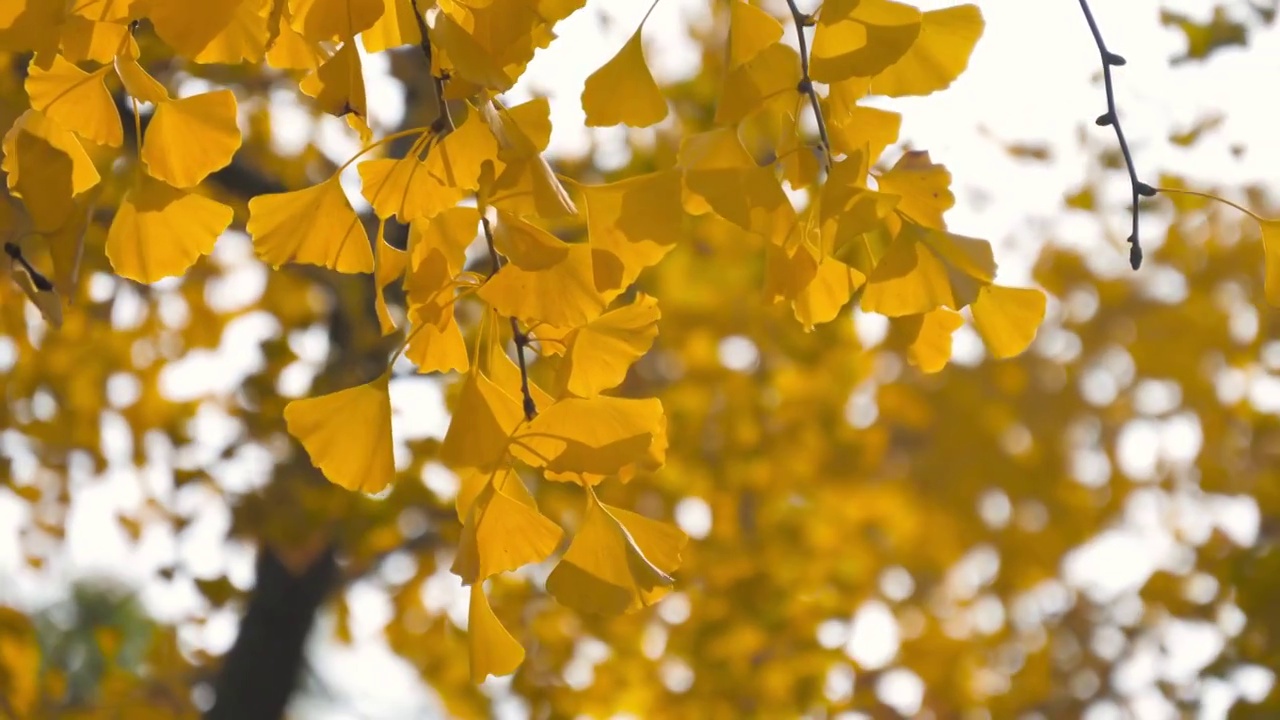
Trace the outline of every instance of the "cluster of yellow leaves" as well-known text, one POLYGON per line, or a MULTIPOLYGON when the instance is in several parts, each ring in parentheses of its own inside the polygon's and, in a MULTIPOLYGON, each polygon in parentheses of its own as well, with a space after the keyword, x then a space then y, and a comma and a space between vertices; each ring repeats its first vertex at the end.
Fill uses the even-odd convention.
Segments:
MULTIPOLYGON (((410 0, 108 0, 72 3, 24 0, 0 13, 0 49, 34 53, 25 85, 32 107, 8 130, 3 145, 9 192, 23 201, 32 233, 70 244, 101 177, 83 143, 120 148, 127 138, 112 88, 118 80, 137 120, 136 160, 120 163, 133 175, 106 237, 106 254, 118 275, 144 283, 185 273, 233 221, 233 209, 196 191, 205 178, 229 164, 241 143, 235 96, 227 89, 177 99, 143 67, 133 34, 143 18, 175 53, 197 63, 260 63, 304 74, 298 87, 324 111, 347 119, 367 147, 320 184, 251 199, 246 226, 260 260, 273 267, 303 262, 343 273, 373 273, 382 331, 407 333, 403 353, 423 372, 463 372, 460 396, 440 456, 464 480, 457 507, 463 535, 453 569, 471 588, 472 677, 513 672, 523 658, 523 647, 497 619, 482 588, 486 579, 549 559, 561 545, 563 529, 540 511, 524 480, 534 476, 581 486, 585 505, 574 536, 547 581, 547 590, 566 606, 597 612, 626 612, 651 604, 670 588, 687 538, 676 528, 600 502, 595 486, 659 468, 666 457, 666 419, 659 401, 610 395, 656 338, 660 316, 657 300, 632 288, 643 271, 659 262, 693 223, 716 218, 766 241, 766 297, 789 305, 806 329, 833 320, 850 304, 888 316, 911 361, 929 373, 944 367, 965 306, 994 356, 1009 357, 1028 346, 1045 311, 1041 292, 997 286, 990 244, 948 232, 942 216, 953 203, 949 173, 923 153, 908 153, 889 171, 874 171, 884 149, 898 140, 899 116, 857 104, 868 95, 920 95, 947 87, 964 68, 983 25, 972 4, 927 13, 891 0, 831 0, 803 23, 814 26, 809 58, 784 42, 780 20, 742 0, 731 3, 722 94, 713 129, 683 138, 676 165, 608 184, 565 184, 543 157, 552 128, 545 99, 507 108, 498 100, 581 0, 443 0, 421 7, 410 0), (372 142, 358 36, 368 51, 421 44, 444 91, 436 123, 372 142), (403 253, 368 235, 339 181, 341 170, 357 162, 362 194, 380 221, 409 224, 409 244, 403 253), (821 100, 824 145, 815 149, 801 128, 808 101, 820 106, 814 82, 827 85, 821 100), (484 307, 470 348, 454 310, 463 297, 484 307), (409 307, 400 328, 380 291, 400 281, 409 307), (554 383, 543 389, 525 371, 534 349, 554 370, 554 383), (362 157, 402 134, 415 140, 404 157, 362 157), (493 263, 485 275, 467 269, 467 248, 483 243, 493 263), (501 348, 508 338, 518 346, 519 368, 501 348), (153 108, 143 129, 143 103, 153 108), (786 188, 806 198, 794 204, 786 188)), ((285 425, 331 482, 353 491, 379 493, 395 480, 389 366, 373 382, 288 404, 285 425)), ((666 118, 669 107, 646 64, 641 37, 648 14, 619 52, 588 79, 581 99, 589 125, 650 126, 666 118)))

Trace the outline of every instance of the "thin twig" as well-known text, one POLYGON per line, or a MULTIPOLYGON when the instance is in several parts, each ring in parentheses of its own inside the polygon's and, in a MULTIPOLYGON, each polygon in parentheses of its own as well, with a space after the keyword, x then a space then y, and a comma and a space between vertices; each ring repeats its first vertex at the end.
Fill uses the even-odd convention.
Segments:
POLYGON ((418 0, 410 0, 415 20, 420 33, 420 48, 426 59, 428 67, 428 72, 432 79, 435 94, 438 104, 438 116, 432 127, 436 135, 442 136, 455 129, 444 94, 445 78, 438 76, 432 71, 433 61, 433 52, 428 30, 424 17, 418 6, 418 0))
MULTIPOLYGON (((516 318, 510 317, 509 321, 517 353, 517 357, 521 378, 521 390, 523 402, 523 409, 526 420, 532 421, 538 412, 536 403, 531 394, 529 377, 525 351, 530 341, 529 336, 519 328, 516 318)), ((491 262, 490 278, 501 268, 501 259, 495 247, 492 228, 488 218, 482 215, 481 221, 491 262)))
POLYGON ((825 122, 821 109, 818 96, 813 86, 813 82, 810 76, 810 61, 805 33, 805 28, 813 24, 812 17, 801 12, 798 7, 795 0, 786 0, 797 32, 799 53, 801 64, 802 78, 796 90, 807 95, 817 123, 820 140, 824 156, 824 167, 829 170, 832 163, 832 152, 825 122))
POLYGON ((1139 205, 1140 197, 1153 197, 1156 193, 1155 188, 1139 180, 1133 158, 1121 126, 1116 106, 1111 68, 1126 65, 1126 60, 1121 56, 1108 50, 1087 0, 1078 0, 1090 29, 1101 57, 1107 112, 1096 119, 1096 125, 1113 127, 1124 160, 1131 184, 1132 200, 1132 229, 1128 241, 1131 245, 1130 256, 1130 264, 1135 271, 1140 267, 1142 259, 1142 251, 1139 238, 1139 205))

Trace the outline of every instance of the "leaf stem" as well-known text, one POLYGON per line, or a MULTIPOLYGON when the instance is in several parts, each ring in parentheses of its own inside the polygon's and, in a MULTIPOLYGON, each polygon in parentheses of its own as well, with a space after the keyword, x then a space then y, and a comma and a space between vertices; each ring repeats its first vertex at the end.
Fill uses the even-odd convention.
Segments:
POLYGON ((415 20, 420 33, 420 48, 427 62, 428 72, 431 77, 438 106, 438 115, 432 126, 437 130, 438 134, 443 135, 454 130, 455 126, 444 95, 445 78, 438 76, 432 71, 433 61, 433 51, 428 29, 423 15, 419 7, 418 0, 410 0, 415 20))
POLYGON ((1264 222, 1266 218, 1231 200, 1208 193, 1189 189, 1158 187, 1157 191, 1163 193, 1181 194, 1199 197, 1210 200, 1216 201, 1231 207, 1247 215, 1257 222, 1264 222))
MULTIPOLYGON (((509 320, 514 342, 516 346, 518 364, 521 377, 521 390, 523 402, 523 408, 526 420, 532 421, 538 412, 536 404, 531 394, 526 355, 526 348, 530 342, 529 336, 521 330, 515 317, 510 317, 509 320)), ((492 266, 489 275, 490 279, 501 267, 501 259, 496 249, 491 225, 487 217, 481 214, 481 222, 492 266)))
POLYGON ((1150 197, 1156 195, 1156 189, 1139 180, 1135 164, 1120 122, 1116 105, 1112 74, 1112 68, 1124 65, 1127 61, 1121 56, 1108 50, 1099 28, 1087 0, 1079 0, 1082 11, 1088 24, 1101 58, 1107 112, 1100 116, 1095 121, 1097 125, 1113 127, 1128 174, 1131 186, 1132 216, 1131 235, 1127 238, 1130 245, 1130 264, 1135 271, 1140 267, 1142 259, 1142 251, 1139 238, 1139 207, 1140 197, 1150 197))
POLYGON ((800 11, 795 0, 786 0, 797 32, 798 44, 802 74, 802 78, 797 89, 807 96, 817 123, 820 141, 824 157, 824 168, 830 170, 832 159, 831 147, 825 122, 821 109, 818 96, 810 76, 810 58, 805 33, 805 28, 812 24, 812 19, 800 11))
POLYGON ((344 170, 365 154, 375 149, 391 142, 397 139, 417 134, 424 134, 432 132, 432 128, 428 127, 416 127, 393 133, 377 140, 362 148, 338 168, 334 175, 341 174, 344 170))

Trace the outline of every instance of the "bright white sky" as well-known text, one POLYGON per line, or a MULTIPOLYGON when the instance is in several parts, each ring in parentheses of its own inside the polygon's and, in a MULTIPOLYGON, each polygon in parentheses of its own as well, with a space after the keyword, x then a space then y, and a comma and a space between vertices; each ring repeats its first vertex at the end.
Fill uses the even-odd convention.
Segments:
MULTIPOLYGON (((927 98, 877 103, 904 113, 903 140, 948 166, 956 180, 957 206, 947 216, 955 231, 993 240, 1003 282, 1025 283, 1036 251, 1049 237, 1089 249, 1096 269, 1126 274, 1127 181, 1120 170, 1109 177, 1110 241, 1100 233, 1096 215, 1062 212, 1062 195, 1083 183, 1091 158, 1079 150, 1078 133, 1087 132, 1097 147, 1112 147, 1112 133, 1091 123, 1105 108, 1101 87, 1093 82, 1099 59, 1076 0, 982 0, 987 29, 964 76, 949 91, 927 98), (1044 144, 1053 152, 1050 163, 1011 159, 995 139, 1044 144)), ((1167 60, 1184 48, 1179 33, 1158 24, 1160 6, 1207 17, 1211 4, 1200 0, 1095 0, 1093 9, 1110 47, 1129 61, 1115 72, 1120 113, 1143 180, 1154 183, 1160 171, 1183 173, 1204 184, 1274 182, 1280 158, 1271 93, 1255 84, 1280 76, 1280 53, 1267 50, 1280 46, 1280 29, 1256 31, 1248 50, 1226 49, 1207 62, 1170 68, 1167 60), (1190 150, 1171 145, 1166 136, 1220 110, 1226 121, 1190 150), (1248 149, 1240 160, 1229 151, 1236 143, 1248 149)), ((214 574, 225 568, 242 587, 251 583, 251 555, 245 547, 230 553, 200 552, 220 545, 229 518, 215 498, 184 497, 182 502, 209 508, 181 542, 147 533, 140 548, 130 548, 114 525, 114 508, 137 506, 141 477, 115 470, 85 486, 68 521, 70 553, 64 564, 68 576, 102 573, 140 580, 176 554, 190 567, 214 574)), ((553 127, 551 154, 582 154, 588 144, 579 99, 585 77, 615 53, 648 9, 648 0, 592 1, 558 26, 559 41, 539 53, 511 97, 518 102, 534 91, 550 95, 553 127)), ((323 643, 319 668, 331 691, 350 702, 300 699, 296 709, 306 718, 423 717, 432 705, 429 691, 418 688, 409 671, 376 641, 387 604, 376 589, 361 585, 351 590, 358 642, 354 650, 323 643)), ((1074 585, 1105 598, 1137 588, 1156 568, 1175 562, 1177 549, 1158 498, 1142 494, 1127 511, 1126 523, 1064 561, 1064 574, 1074 585)), ((662 0, 645 27, 646 55, 659 81, 688 76, 699 56, 679 28, 707 20, 702 0, 662 0)), ((46 598, 53 589, 35 584, 17 549, 17 529, 25 520, 23 504, 0 500, 0 576, 16 580, 0 598, 46 598)), ((893 658, 898 634, 866 631, 884 609, 872 606, 854 622, 829 628, 833 642, 846 642, 854 659, 893 658)), ((367 66, 373 118, 395 125, 403 108, 397 85, 385 77, 385 64, 374 57, 367 66)), ((1131 684, 1140 718, 1170 717, 1151 690, 1156 680, 1196 671, 1194 660, 1191 666, 1139 668, 1131 684)), ((1139 465, 1198 432, 1198 428, 1145 426, 1133 432, 1130 454, 1139 465)), ((1251 542, 1257 509, 1247 502, 1216 506, 1196 522, 1245 528, 1241 541, 1251 542)), ((1240 692, 1264 690, 1270 679, 1253 674, 1234 688, 1220 683, 1208 688, 1203 718, 1223 717, 1221 708, 1240 692)), ((428 600, 465 624, 465 601, 455 580, 433 581, 428 600)), ((196 600, 190 589, 147 592, 145 599, 160 616, 180 614, 196 600)), ((231 643, 237 618, 227 613, 190 639, 220 651, 231 643)), ((443 416, 397 417, 397 434, 440 434, 443 416)), ((243 350, 230 343, 182 376, 193 380, 217 362, 244 362, 243 350)), ((261 458, 248 457, 230 469, 228 480, 243 488, 253 487, 261 458)), ((435 386, 415 381, 395 393, 415 392, 415 401, 398 407, 440 406, 435 386)), ((337 121, 319 127, 320 136, 334 148, 351 147, 344 123, 337 121)), ((917 689, 908 674, 893 674, 892 693, 908 708, 917 689)), ((227 239, 219 247, 219 261, 236 262, 248 249, 227 239)), ((624 129, 589 130, 622 153, 624 129)), ((1160 234, 1159 218, 1144 215, 1144 240, 1153 246, 1160 234)), ((1193 629, 1173 628, 1169 638, 1203 646, 1193 629)), ((280 116, 295 134, 300 114, 281 107, 280 116)), ((219 432, 218 418, 205 417, 204 429, 219 432)), ((926 10, 955 3, 916 0, 926 10)), ((246 322, 246 336, 271 329, 246 322)), ((492 681, 487 686, 500 695, 506 681, 492 681)), ((1245 0, 1233 0, 1228 6, 1243 14, 1245 0)), ((776 0, 778 16, 786 16, 783 0, 776 0)), ((1093 720, 1116 716, 1103 710, 1093 720)))

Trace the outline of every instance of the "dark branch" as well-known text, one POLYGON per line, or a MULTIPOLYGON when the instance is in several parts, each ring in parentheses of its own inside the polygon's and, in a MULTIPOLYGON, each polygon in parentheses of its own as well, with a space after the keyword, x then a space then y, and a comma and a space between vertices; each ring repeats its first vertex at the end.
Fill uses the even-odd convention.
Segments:
POLYGON ((433 125, 433 131, 437 136, 442 136, 455 129, 444 93, 445 78, 436 75, 433 71, 433 52, 430 38, 424 17, 418 5, 418 0, 410 0, 416 23, 420 33, 420 48, 427 62, 428 72, 431 77, 439 114, 433 125))
POLYGON ((1132 197, 1132 229, 1127 241, 1131 244, 1130 257, 1130 264, 1135 271, 1140 267, 1142 259, 1142 251, 1139 238, 1139 203, 1141 197, 1153 197, 1156 193, 1155 188, 1139 180, 1133 158, 1121 126, 1116 106, 1112 75, 1112 68, 1124 65, 1127 61, 1121 56, 1108 50, 1099 28, 1087 0, 1079 0, 1082 9, 1101 57, 1107 112, 1096 119, 1096 125, 1113 127, 1130 180, 1132 197))
POLYGON ((810 76, 810 61, 805 32, 805 28, 813 24, 812 18, 799 10, 795 0, 786 0, 797 32, 799 53, 801 62, 802 78, 797 89, 808 97, 810 105, 815 116, 824 157, 825 168, 830 169, 832 159, 831 147, 824 118, 821 109, 818 96, 813 86, 813 82, 810 76))
MULTIPOLYGON (((520 329, 516 319, 512 316, 509 320, 517 353, 518 364, 521 376, 521 389, 523 401, 523 408, 526 420, 532 421, 538 412, 536 404, 531 394, 526 357, 526 348, 530 341, 529 336, 520 329)), ((495 247, 492 228, 488 218, 482 215, 481 221, 491 262, 491 269, 489 277, 491 277, 500 269, 501 259, 495 247)))

